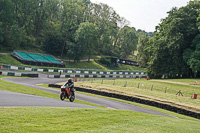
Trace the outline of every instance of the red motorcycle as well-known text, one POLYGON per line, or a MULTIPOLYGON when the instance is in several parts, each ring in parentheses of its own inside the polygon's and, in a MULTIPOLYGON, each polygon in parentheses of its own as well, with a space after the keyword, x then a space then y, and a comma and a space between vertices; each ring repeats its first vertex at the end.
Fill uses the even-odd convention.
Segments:
POLYGON ((68 88, 69 87, 64 85, 61 87, 61 91, 60 98, 62 101, 66 98, 69 99, 70 102, 73 102, 75 99, 75 95, 74 91, 72 91, 68 88))

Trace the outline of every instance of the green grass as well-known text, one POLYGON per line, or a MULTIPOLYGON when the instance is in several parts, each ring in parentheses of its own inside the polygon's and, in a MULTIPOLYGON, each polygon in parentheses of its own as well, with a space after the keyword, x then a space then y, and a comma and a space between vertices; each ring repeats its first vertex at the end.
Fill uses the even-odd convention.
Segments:
POLYGON ((192 78, 190 79, 164 79, 167 81, 178 82, 182 83, 195 84, 200 84, 200 79, 196 79, 192 78), (196 83, 196 81, 197 81, 197 82, 196 83))
POLYGON ((72 62, 65 62, 66 64, 66 68, 74 68, 89 69, 103 69, 105 70, 108 69, 103 66, 99 64, 94 61, 87 62, 86 60, 86 62, 84 61, 85 62, 80 62, 76 63, 72 62))
POLYGON ((189 119, 193 120, 196 119, 188 116, 183 115, 173 112, 159 108, 152 106, 147 105, 134 102, 124 100, 110 97, 106 97, 101 95, 97 95, 89 93, 82 92, 78 92, 78 93, 86 95, 93 96, 106 99, 113 100, 126 103, 128 104, 137 106, 151 110, 152 110, 166 114, 172 116, 183 119, 189 119))
POLYGON ((179 132, 181 133, 196 132, 200 131, 200 121, 198 120, 183 119, 166 117, 130 111, 115 110, 107 109, 91 109, 69 108, 53 108, 31 107, 21 107, 19 108, 0 108, 0 131, 3 132, 38 132, 82 132, 117 132, 115 133, 124 132, 129 132, 142 133, 144 132, 153 133, 157 132, 162 133, 172 133, 179 132))
POLYGON ((192 99, 191 96, 193 96, 193 89, 196 94, 200 95, 200 91, 199 87, 195 86, 175 84, 173 83, 168 83, 156 81, 151 80, 147 81, 143 79, 139 80, 140 79, 120 79, 116 80, 104 80, 102 85, 102 81, 84 82, 77 82, 76 85, 79 86, 83 87, 96 89, 104 91, 106 91, 128 95, 156 101, 163 102, 172 105, 177 105, 183 107, 187 109, 192 106, 193 111, 197 111, 200 112, 200 101, 198 96, 198 99, 192 99), (183 96, 178 96, 176 95, 179 90, 183 91, 183 96), (167 88, 166 93, 165 92, 165 88, 167 88), (153 88, 152 90, 152 86, 153 84, 153 88), (126 86, 126 87, 123 86, 127 85, 126 86), (138 87, 139 84, 139 89, 138 87))
MULTIPOLYGON (((131 111, 127 111, 106 109, 93 109, 71 108, 62 108, 40 107, 14 107, 10 108, 0 108, 0 131, 3 132, 66 132, 138 132, 187 132, 191 132, 200 131, 200 126, 199 128, 200 121, 192 118, 180 115, 179 114, 180 118, 173 118, 154 115, 136 112, 131 111)), ((27 94, 35 94, 41 96, 46 96, 48 95, 47 92, 42 91, 28 87, 26 87, 19 85, 0 80, 0 90, 12 91, 17 92, 23 92, 27 94), (38 93, 34 92, 38 90, 38 93)), ((54 96, 48 96, 53 98, 55 96, 57 97, 59 95, 51 94, 54 96)), ((0 76, 1 78, 6 76, 0 76)))
POLYGON ((108 67, 109 69, 116 70, 127 70, 140 71, 146 71, 146 69, 144 68, 137 67, 129 65, 119 64, 118 63, 118 67, 108 67))
POLYGON ((5 64, 18 65, 23 65, 23 64, 16 60, 10 55, 0 55, 0 63, 5 64))
MULTIPOLYGON (((58 95, 44 91, 36 89, 29 87, 25 87, 27 86, 20 85, 13 83, 8 82, 6 81, 0 80, 0 90, 4 91, 8 91, 21 93, 34 95, 46 97, 56 99, 58 99, 58 95)), ((0 78, 3 78, 7 76, 5 76, 0 76, 0 78)))

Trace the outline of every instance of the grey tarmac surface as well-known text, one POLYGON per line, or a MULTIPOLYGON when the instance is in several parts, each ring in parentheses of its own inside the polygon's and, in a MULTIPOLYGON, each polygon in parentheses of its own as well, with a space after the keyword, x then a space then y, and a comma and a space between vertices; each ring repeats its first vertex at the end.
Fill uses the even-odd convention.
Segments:
POLYGON ((4 91, 0 91, 0 107, 18 107, 25 106, 30 107, 28 106, 41 107, 71 107, 88 108, 94 108, 96 107, 81 104, 77 103, 73 103, 66 101, 62 101, 55 99, 48 98, 39 96, 25 94, 12 92, 4 91))
MULTIPOLYGON (((166 114, 165 114, 155 111, 147 109, 141 107, 128 104, 125 103, 112 100, 90 96, 83 95, 81 94, 75 93, 76 97, 76 99, 92 103, 103 106, 109 108, 113 109, 128 110, 133 111, 146 113, 158 115, 172 117, 174 116, 170 116, 166 114)), ((51 83, 66 82, 66 79, 56 79, 38 78, 3 78, 3 80, 10 82, 11 82, 23 85, 34 88, 49 92, 54 93, 59 95, 60 93, 60 91, 55 89, 48 88, 36 86, 34 85, 39 84, 46 84, 51 83)), ((60 102, 62 102, 61 99, 60 102)))

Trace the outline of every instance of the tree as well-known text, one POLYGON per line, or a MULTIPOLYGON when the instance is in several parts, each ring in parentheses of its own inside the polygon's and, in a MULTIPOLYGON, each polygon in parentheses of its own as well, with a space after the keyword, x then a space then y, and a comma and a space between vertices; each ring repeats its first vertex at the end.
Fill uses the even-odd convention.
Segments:
POLYGON ((119 53, 117 54, 120 54, 120 57, 125 58, 126 58, 130 55, 134 53, 134 50, 136 50, 136 46, 138 43, 138 39, 137 34, 135 29, 127 26, 126 26, 122 28, 119 33, 119 38, 117 44, 118 49, 120 49, 119 53))
POLYGON ((48 32, 45 38, 44 44, 42 46, 43 50, 44 50, 51 54, 56 55, 58 55, 56 56, 60 55, 62 49, 61 49, 64 42, 64 39, 60 33, 56 31, 52 32, 48 32))
POLYGON ((141 64, 139 65, 143 67, 147 66, 147 64, 149 60, 151 48, 151 44, 152 44, 150 41, 150 39, 148 35, 149 34, 145 34, 141 31, 140 35, 138 36, 140 36, 138 45, 137 49, 138 51, 137 56, 137 60, 138 64, 141 64))
MULTIPOLYGON (((61 23, 60 30, 62 33, 64 37, 64 42, 62 48, 61 58, 62 58, 63 52, 64 49, 69 47, 72 44, 76 44, 75 39, 75 35, 76 31, 81 23, 84 21, 84 11, 86 7, 82 0, 65 0, 62 5, 63 5, 63 9, 61 17, 61 23), (65 44, 68 42, 69 42, 69 44, 65 44)), ((71 51, 71 49, 67 49, 67 51, 71 51)), ((70 54, 68 53, 67 53, 68 55, 70 54)), ((69 52, 72 53, 74 52, 69 52)))
MULTIPOLYGON (((88 56, 88 63, 90 60, 91 56, 95 50, 96 49, 94 49, 98 42, 97 39, 99 31, 98 27, 94 24, 87 22, 83 23, 82 22, 79 26, 78 31, 77 29, 75 39, 77 43, 77 44, 81 46, 83 54, 87 56, 88 56)), ((77 51, 79 50, 77 49, 76 49, 77 51)))
POLYGON ((99 34, 98 38, 99 44, 98 42, 97 49, 98 53, 103 54, 109 55, 113 55, 114 54, 114 50, 113 45, 117 40, 118 32, 119 32, 119 28, 117 25, 121 20, 120 21, 120 16, 117 14, 113 8, 108 6, 108 5, 100 3, 101 4, 91 4, 91 15, 89 21, 90 22, 96 24, 96 25, 99 29, 99 34))
POLYGON ((125 18, 119 16, 113 8, 107 5, 102 3, 98 4, 93 3, 89 0, 0 0, 0 42, 1 48, 5 49, 10 51, 14 49, 22 49, 26 48, 35 50, 42 49, 46 52, 56 54, 60 53, 61 57, 66 55, 77 60, 86 56, 90 59, 93 53, 95 48, 95 54, 100 54, 114 56, 120 56, 127 57, 128 55, 133 53, 134 46, 129 44, 137 42, 134 40, 129 40, 133 34, 134 27, 131 32, 131 28, 126 31, 131 33, 125 35, 129 38, 127 38, 122 34, 126 34, 125 30, 129 23, 125 18), (77 35, 78 30, 81 26, 81 23, 87 23, 94 24, 97 30, 97 33, 95 33, 95 47, 91 41, 87 45, 88 50, 82 49, 86 46, 86 42, 84 45, 78 40, 77 35), (122 42, 123 39, 128 42, 126 43, 122 42), (131 50, 126 52, 126 48, 131 50), (18 31, 19 31, 19 34, 14 34, 18 31), (54 43, 59 41, 59 44, 54 43), (78 51, 76 50, 82 48, 78 51), (52 50, 55 49, 55 52, 52 50), (13 31, 13 35, 11 32, 13 31))
POLYGON ((198 34, 192 42, 192 43, 191 47, 186 49, 185 51, 184 49, 183 58, 184 60, 187 64, 192 70, 195 74, 195 75, 199 73, 200 71, 200 59, 199 61, 200 57, 200 34, 198 34))
POLYGON ((199 1, 190 1, 188 5, 179 9, 175 8, 168 12, 168 16, 162 20, 160 25, 156 27, 156 31, 154 34, 151 52, 153 54, 149 56, 148 65, 148 74, 154 77, 161 78, 164 74, 164 76, 172 78, 181 77, 179 76, 185 77, 189 77, 194 71, 198 71, 197 69, 199 65, 197 61, 198 56, 199 52, 194 49, 198 41, 192 42, 196 39, 196 40, 200 39, 196 36, 199 34, 198 25, 197 19, 199 15, 200 3, 199 1))
POLYGON ((26 34, 23 29, 18 27, 18 25, 14 25, 10 26, 7 33, 5 37, 4 44, 5 46, 6 44, 7 49, 12 50, 12 51, 16 49, 19 49, 20 47, 23 48, 21 47, 25 48, 27 44, 27 38, 26 34))

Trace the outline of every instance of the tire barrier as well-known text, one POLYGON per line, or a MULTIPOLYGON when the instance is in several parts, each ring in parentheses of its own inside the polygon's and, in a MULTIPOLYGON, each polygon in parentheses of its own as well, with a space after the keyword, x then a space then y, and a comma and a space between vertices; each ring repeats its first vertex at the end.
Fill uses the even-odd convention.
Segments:
POLYGON ((48 75, 48 78, 146 78, 146 75, 137 75, 139 76, 133 75, 90 75, 84 74, 86 75, 81 74, 83 75, 73 74, 70 74, 66 75, 48 75))
POLYGON ((4 64, 0 64, 0 66, 1 66, 5 69, 18 70, 33 71, 40 72, 44 72, 61 73, 78 74, 91 74, 96 75, 94 74, 99 75, 111 75, 109 74, 114 75, 146 75, 146 73, 142 71, 113 71, 97 70, 99 69, 95 70, 91 70, 77 69, 55 69, 39 68, 32 67, 16 66, 8 65, 4 64))
POLYGON ((10 72, 2 71, 1 73, 0 71, 0 75, 8 76, 12 76, 25 77, 39 77, 39 75, 38 74, 28 73, 22 73, 10 72))
MULTIPOLYGON (((77 87, 74 88, 78 91, 82 91, 83 92, 95 94, 109 97, 120 99, 128 101, 130 101, 138 103, 152 106, 156 107, 170 111, 184 115, 199 119, 200 119, 200 113, 198 113, 184 109, 180 108, 170 105, 166 104, 153 101, 143 99, 130 96, 122 95, 123 94, 118 94, 107 92, 95 90, 83 88, 77 87)), ((49 87, 53 87, 60 88, 61 86, 62 85, 50 84, 49 83, 49 87)))

